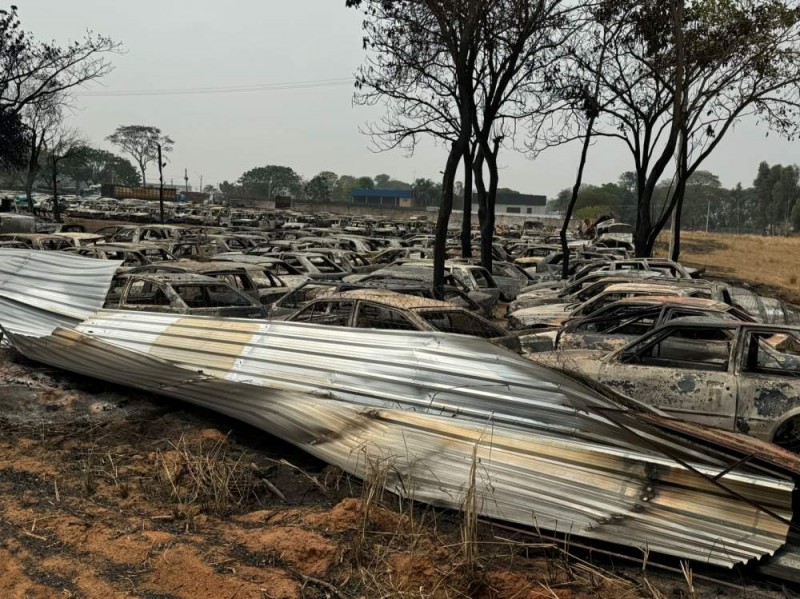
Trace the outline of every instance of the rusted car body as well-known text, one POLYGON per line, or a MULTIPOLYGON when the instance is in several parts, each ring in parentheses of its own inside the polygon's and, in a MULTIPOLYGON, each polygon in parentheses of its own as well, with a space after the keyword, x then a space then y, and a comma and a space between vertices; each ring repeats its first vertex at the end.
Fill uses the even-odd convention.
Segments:
POLYGON ((559 326, 570 319, 588 316, 600 309, 614 302, 627 297, 650 296, 674 296, 703 297, 710 298, 712 294, 710 288, 704 284, 692 287, 673 285, 651 285, 644 282, 639 283, 618 283, 607 286, 599 293, 582 303, 566 303, 537 306, 516 311, 509 314, 509 327, 513 329, 522 329, 531 327, 552 326, 559 326))
POLYGON ((136 267, 176 259, 172 254, 160 246, 152 244, 140 243, 105 243, 80 247, 71 247, 62 251, 96 259, 119 260, 123 261, 123 267, 136 267))
MULTIPOLYGON (((457 261, 449 261, 445 263, 446 279, 445 284, 461 287, 475 303, 479 305, 484 314, 490 314, 500 297, 501 291, 491 274, 485 269, 477 265, 461 263, 457 261)), ((375 280, 398 279, 413 279, 429 285, 433 279, 433 261, 410 261, 406 262, 398 261, 387 267, 366 275, 351 275, 344 278, 344 282, 369 286, 375 280)))
POLYGON ((99 234, 104 234, 109 242, 116 243, 137 243, 146 242, 162 244, 167 244, 180 240, 184 228, 172 225, 153 225, 144 226, 122 226, 115 229, 103 230, 98 231, 99 234))
POLYGON ((346 270, 337 265, 327 257, 317 253, 293 252, 281 252, 274 255, 305 275, 306 277, 321 280, 340 280, 348 274, 346 270))
POLYGON ((204 316, 213 316, 243 318, 266 318, 266 310, 261 304, 222 281, 196 274, 176 273, 148 274, 142 273, 115 277, 105 303, 104 308, 113 309, 204 316))
POLYGON ((30 233, 8 233, 6 234, 0 234, 0 241, 6 241, 19 243, 30 249, 44 251, 56 251, 72 247, 70 240, 60 235, 52 234, 30 233))
POLYGON ((304 322, 353 328, 381 329, 385 330, 434 331, 468 335, 491 339, 506 337, 508 332, 483 318, 447 302, 380 289, 360 289, 326 295, 317 298, 287 318, 286 322, 304 322))
POLYGON ((748 434, 800 452, 800 327, 700 318, 675 319, 615 351, 570 350, 528 355, 531 359, 562 371, 606 385, 617 391, 680 419, 748 434))
POLYGON ((631 283, 659 278, 657 274, 645 271, 634 271, 617 274, 605 272, 593 273, 582 279, 558 291, 553 290, 528 292, 518 296, 509 306, 509 313, 524 309, 553 304, 578 304, 588 300, 595 296, 612 284, 631 283))
POLYGON ((671 296, 638 296, 619 300, 586 317, 569 320, 561 327, 520 336, 522 352, 527 352, 578 349, 596 349, 608 351, 616 350, 648 332, 678 318, 698 317, 755 322, 752 316, 739 308, 714 300, 702 298, 671 296))
POLYGON ((200 262, 188 260, 180 260, 135 269, 130 272, 136 274, 145 272, 156 273, 193 273, 223 281, 235 289, 265 305, 271 304, 286 294, 289 289, 283 281, 266 267, 255 264, 230 261, 216 261, 200 262))

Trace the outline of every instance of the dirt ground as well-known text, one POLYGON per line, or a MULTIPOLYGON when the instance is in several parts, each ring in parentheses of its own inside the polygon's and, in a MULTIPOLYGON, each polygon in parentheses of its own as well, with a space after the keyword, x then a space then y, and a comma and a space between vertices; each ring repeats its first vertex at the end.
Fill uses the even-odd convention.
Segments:
MULTIPOLYGON (((761 294, 774 296, 796 305, 800 304, 800 237, 770 237, 751 235, 737 235, 696 232, 682 232, 681 263, 689 266, 706 267, 708 274, 719 279, 746 284, 761 294)), ((657 255, 666 256, 669 237, 665 233, 660 239, 656 249, 657 255)))
POLYGON ((553 546, 480 525, 476 542, 464 543, 459 514, 404 504, 370 489, 283 442, 240 423, 194 407, 42 367, 3 348, 0 359, 0 598, 86 597, 215 598, 457 598, 532 599, 720 597, 789 597, 775 584, 745 582, 741 574, 715 571, 716 578, 734 579, 739 588, 694 579, 694 595, 684 577, 634 567, 617 568, 607 559, 596 562, 588 554, 572 558, 553 546))

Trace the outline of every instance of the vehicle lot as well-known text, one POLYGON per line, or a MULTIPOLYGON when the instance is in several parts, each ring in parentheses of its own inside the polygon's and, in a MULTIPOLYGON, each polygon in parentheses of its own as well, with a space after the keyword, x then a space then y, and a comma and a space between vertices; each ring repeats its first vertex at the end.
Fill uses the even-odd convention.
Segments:
MULTIPOLYGON (((394 235, 369 237, 370 223, 362 223, 365 236, 344 235, 319 217, 301 230, 274 228, 281 219, 270 219, 271 228, 221 231, 209 228, 133 226, 125 229, 133 241, 119 243, 137 243, 138 260, 147 259, 140 246, 162 248, 165 243, 193 244, 198 250, 192 261, 157 261, 149 265, 121 265, 105 303, 107 311, 77 327, 77 333, 104 343, 120 343, 119 348, 143 350, 154 359, 174 361, 177 366, 191 365, 200 385, 218 376, 237 384, 251 385, 260 376, 272 386, 279 379, 301 387, 313 397, 332 399, 343 391, 364 398, 361 415, 371 419, 384 417, 379 410, 392 409, 404 410, 422 400, 428 408, 414 407, 406 413, 428 415, 434 410, 450 413, 455 426, 462 426, 465 419, 476 418, 476 408, 489 410, 479 403, 459 403, 485 395, 485 401, 529 400, 521 391, 498 392, 481 390, 478 384, 425 380, 420 373, 436 370, 425 361, 433 359, 441 361, 436 367, 466 356, 470 352, 486 352, 486 363, 469 375, 477 378, 489 376, 493 362, 500 369, 514 365, 515 376, 525 371, 512 352, 582 378, 588 374, 598 401, 620 402, 615 409, 631 410, 633 405, 615 395, 616 391, 682 420, 775 441, 792 450, 797 450, 796 403, 800 403, 791 378, 798 369, 795 355, 800 344, 795 326, 797 313, 791 305, 738 286, 704 280, 698 272, 661 262, 625 259, 624 253, 604 254, 590 250, 591 240, 574 240, 576 255, 572 280, 562 283, 551 271, 536 271, 534 275, 514 266, 514 251, 524 252, 526 246, 511 236, 499 239, 494 250, 496 257, 491 271, 481 268, 478 263, 452 258, 448 263, 446 302, 433 299, 431 268, 423 250, 429 245, 425 224, 394 223, 394 235), (652 373, 639 377, 651 386, 636 383, 636 376, 623 373, 622 359, 619 372, 606 376, 606 370, 592 370, 584 360, 582 368, 569 368, 581 360, 571 358, 567 346, 580 347, 589 338, 604 349, 648 346, 625 354, 639 356, 639 368, 650 358, 672 368, 670 375, 678 381, 671 385, 652 373), (533 299, 523 310, 558 307, 559 319, 537 320, 531 328, 508 311, 510 301, 525 302, 526 294, 533 299), (409 249, 420 248, 419 256, 399 256, 399 261, 370 265, 372 259, 385 253, 393 244, 409 249), (397 340, 397 366, 382 357, 369 355, 368 345, 380 339, 383 347, 391 347, 392 334, 397 340), (374 372, 363 370, 378 387, 365 386, 354 378, 360 375, 357 369, 345 366, 344 357, 352 361, 363 355, 363 363, 373 363, 374 372), (757 388, 747 386, 752 374, 765 378, 787 377, 778 402, 775 398, 775 383, 757 388), (300 350, 308 354, 306 361, 280 363, 280 376, 269 371, 275 356, 300 350), (449 348, 441 335, 471 336, 475 342, 457 342, 459 356, 443 348, 441 358, 435 357, 437 344, 449 348), (318 346, 321 340, 335 344, 338 338, 342 356, 331 354, 332 363, 343 365, 327 367, 318 346), (385 389, 379 385, 431 385, 439 383, 443 390, 424 393, 418 389, 401 396, 396 386, 385 389), (686 329, 709 331, 713 328, 731 332, 729 341, 687 335, 686 329), (268 278, 270 289, 286 289, 287 295, 264 293, 253 277, 256 270, 268 278), (721 341, 726 350, 705 360, 701 354, 711 341, 721 341), (563 285, 573 288, 580 277, 587 277, 587 285, 576 285, 579 293, 564 300, 560 293, 563 285), (499 278, 527 277, 526 284, 500 285, 499 278), (720 374, 716 379, 700 373, 704 363, 720 374), (410 362, 402 351, 414 352, 415 338, 421 344, 410 362), (494 343, 508 349, 487 351, 482 343, 494 343), (305 379, 295 372, 304 366, 309 369, 305 379), (292 340, 285 348, 271 338, 292 340), (303 327, 309 325, 314 332, 304 339, 303 327), (668 386, 674 390, 674 397, 660 393, 668 386), (358 342, 360 331, 370 336, 370 330, 376 334, 358 342), (748 413, 744 394, 757 414, 748 413), (760 360, 764 356, 777 359, 777 365, 760 360), (228 314, 251 319, 247 320, 227 320, 228 314), (266 371, 254 370, 256 364, 268 364, 266 371), (158 238, 146 240, 149 229, 158 238), (553 350, 554 343, 564 341, 564 346, 553 350), (268 323, 286 322, 285 326, 272 326, 268 323), (239 344, 248 349, 237 355, 239 344), (679 334, 667 334, 682 325, 679 334), (692 317, 688 326, 681 318, 692 317), (232 249, 240 243, 241 254, 232 249), (402 371, 406 364, 416 370, 402 371), (209 319, 206 326, 197 316, 209 319), (512 330, 507 329, 510 321, 516 323, 512 330), (608 271, 607 279, 597 274, 608 271), (224 260, 213 259, 219 252, 224 260)), ((212 433, 185 432, 181 422, 143 432, 144 423, 154 418, 148 413, 140 417, 116 411, 113 405, 91 400, 97 395, 102 396, 106 389, 102 383, 94 383, 94 390, 83 395, 83 411, 77 419, 99 420, 100 436, 129 419, 142 429, 140 441, 153 447, 146 455, 139 444, 124 451, 118 435, 129 435, 131 431, 108 433, 114 444, 91 449, 93 458, 99 460, 96 467, 83 458, 82 469, 70 470, 78 479, 59 484, 59 469, 42 470, 38 480, 29 483, 42 494, 46 485, 53 485, 52 497, 47 501, 60 511, 61 496, 70 493, 77 498, 83 483, 87 501, 122 509, 137 479, 141 501, 154 503, 145 510, 138 506, 137 519, 168 522, 166 529, 153 525, 156 532, 183 530, 182 534, 198 536, 201 523, 210 523, 208 533, 212 538, 245 539, 248 533, 233 530, 244 514, 259 513, 275 503, 303 505, 290 527, 321 536, 335 548, 328 554, 332 561, 315 576, 280 556, 267 563, 280 569, 296 596, 325 596, 334 592, 326 584, 367 596, 382 591, 369 583, 360 561, 360 579, 351 568, 346 576, 338 566, 352 559, 361 560, 362 555, 343 557, 360 529, 362 540, 371 509, 362 502, 374 500, 376 489, 363 465, 353 471, 368 481, 363 486, 344 472, 336 470, 339 483, 346 481, 347 489, 331 487, 322 479, 336 469, 310 458, 289 445, 279 444, 274 454, 258 449, 245 469, 238 439, 225 436, 217 426, 212 433), (360 515, 359 526, 352 522, 333 539, 325 535, 329 532, 308 524, 308 511, 312 522, 327 521, 343 510, 360 515), (220 511, 215 506, 219 471, 197 473, 197 460, 206 464, 212 459, 221 458, 226 508, 220 511), (311 486, 297 498, 290 497, 294 483, 287 483, 289 495, 281 488, 286 472, 311 486), (292 454, 310 462, 306 474, 281 462, 282 456, 292 454), (106 484, 105 494, 93 499, 92 485, 106 484), (200 498, 196 482, 204 478, 204 498, 200 498), (304 497, 307 492, 313 497, 310 511, 304 497), (121 483, 123 470, 133 478, 121 483), (194 507, 181 514, 187 502, 194 507), (158 513, 165 508, 173 514, 158 513), (168 459, 180 460, 178 466, 168 459)), ((37 469, 64 456, 47 454, 51 450, 62 451, 49 440, 55 435, 81 439, 74 444, 64 443, 70 452, 87 443, 87 436, 72 429, 62 433, 46 413, 63 410, 68 392, 57 383, 36 399, 29 397, 25 401, 42 409, 36 416, 45 428, 35 449, 37 469)), ((253 548, 246 540, 221 553, 203 549, 195 541, 182 555, 214 566, 215 575, 228 572, 209 556, 223 560, 218 563, 240 563, 229 568, 241 573, 248 570, 237 560, 252 564, 255 558, 241 554, 253 548)), ((192 595, 153 586, 151 562, 164 557, 151 542, 142 570, 127 575, 137 592, 183 596, 192 595)), ((494 570, 486 570, 484 581, 491 581, 484 597, 537 596, 531 586, 539 583, 525 573, 509 595, 494 570)), ((448 569, 438 562, 430 568, 445 573, 431 596, 454 596, 444 591, 467 583, 461 567, 448 569)), ((31 424, 8 422, 9 433, 14 440, 6 448, 10 456, 21 449, 31 448, 31 424)), ((320 436, 319 432, 288 435, 288 440, 298 446, 309 442, 305 435, 318 436, 308 445, 318 447, 343 433, 333 428, 320 436)), ((538 413, 530 406, 523 416, 537 427, 563 427, 553 412, 538 413)), ((390 553, 397 547, 390 542, 388 553, 369 556, 370 566, 386 567, 393 571, 399 558, 390 553)), ((58 259, 52 265, 52 291, 44 290, 43 296, 52 297, 48 293, 64 293, 73 303, 76 296, 68 295, 70 286, 59 284, 58 259)), ((159 385, 127 383, 177 397, 186 396, 169 391, 184 384, 172 379, 159 385)), ((244 583, 271 585, 251 571, 252 576, 246 580, 234 571, 230 575, 246 594, 257 589, 244 583)), ((441 516, 450 523, 440 532, 458 536, 463 522, 453 511, 441 516)), ((765 445, 748 450, 776 465, 785 459, 765 445)), ((618 596, 643 592, 641 580, 623 590, 617 577, 609 577, 618 596)), ((24 377, 24 369, 37 370, 33 363, 15 357, 14 376, 24 377)), ((427 492, 427 501, 458 508, 463 505, 456 498, 443 501, 427 492)), ((624 545, 637 546, 623 535, 604 535, 599 538, 624 545)), ((37 540, 46 525, 39 522, 23 536, 37 540)), ((695 443, 709 443, 702 429, 690 429, 695 443)), ((391 518, 416 518, 401 505, 391 518)), ((346 435, 357 437, 354 431, 363 425, 365 436, 372 424, 352 424, 346 435)), ((268 515, 257 521, 261 531, 266 520, 283 522, 281 515, 268 515)), ((451 564, 461 559, 446 551, 435 553, 451 564)), ((44 255, 75 256, 75 251, 40 251, 44 255)), ((42 509, 41 501, 29 506, 14 505, 9 510, 42 509)), ((138 380, 130 372, 120 372, 119 380, 123 382, 138 380)), ((491 418, 521 418, 520 414, 510 411, 491 418)), ((719 437, 728 450, 735 445, 733 438, 719 437)), ((589 594, 602 596, 611 589, 596 587, 589 594)), ((116 247, 116 241, 97 242, 98 255, 104 245, 116 247)), ((667 544, 662 549, 672 555, 685 555, 667 544)), ((577 437, 597 435, 597 431, 581 431, 578 424, 577 437)), ((573 581, 566 587, 584 593, 585 588, 573 581)), ((619 443, 623 440, 600 436, 602 443, 619 443)), ((640 502, 651 502, 650 491, 645 491, 640 502)), ((481 556, 492 564, 492 550, 481 556)), ((541 240, 530 239, 527 243, 542 247, 541 240)), ((117 380, 109 374, 97 375, 100 379, 117 380)), ((426 537, 425 543, 449 542, 426 537)), ((494 513, 481 503, 480 513, 494 513)), ((72 340, 77 351, 84 342, 72 340)), ((109 355, 109 366, 120 357, 109 355)), ((58 357, 44 360, 59 365, 58 357)), ((175 405, 169 400, 147 400, 175 405)), ((515 553, 506 544, 501 551, 515 553)), ((104 372, 105 365, 89 371, 104 372)), ((78 372, 87 372, 87 367, 75 367, 78 372)), ((14 334, 12 317, 1 324, 11 324, 14 334)), ((381 223, 381 230, 386 232, 388 223, 381 223)), ((414 425, 421 429, 428 425, 421 422, 414 425)), ((14 302, 26 302, 18 294, 14 302)), ((731 468, 750 468, 732 463, 731 468)), ((244 388, 241 401, 248 402, 244 388)), ((639 407, 646 416, 652 417, 645 408, 639 407)), ((420 581, 401 575, 414 584, 420 581)), ((12 344, 20 337, 8 336, 12 344)), ((95 424, 87 429, 95 435, 95 424)), ((327 455, 322 447, 316 455, 327 455)), ((497 439, 505 432, 496 429, 497 439)), ((609 351, 596 354, 602 359, 609 351)), ((214 414, 204 414, 213 422, 214 414)), ((74 374, 75 380, 88 380, 74 374)), ((420 564, 411 558, 415 569, 420 564)), ((109 583, 105 574, 98 577, 109 583)), ((83 357, 75 363, 87 363, 83 357)), ((382 528, 378 534, 390 534, 382 528)), ((535 379, 525 382, 535 386, 535 379)), ((63 367, 72 369, 66 360, 63 367)), ((124 396, 126 391, 113 391, 124 396)), ((462 376, 456 369, 452 374, 462 376)), ((584 534, 592 534, 589 527, 584 534)))

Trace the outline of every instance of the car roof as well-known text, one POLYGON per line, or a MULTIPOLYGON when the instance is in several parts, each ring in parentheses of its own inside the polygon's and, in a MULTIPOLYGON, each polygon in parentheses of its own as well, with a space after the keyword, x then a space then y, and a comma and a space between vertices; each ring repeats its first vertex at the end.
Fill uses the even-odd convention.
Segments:
POLYGON ((95 238, 98 239, 102 239, 103 235, 95 234, 97 233, 81 232, 69 232, 71 231, 63 232, 63 231, 56 234, 62 237, 76 239, 91 239, 95 238))
MULTIPOLYGON (((605 289, 603 293, 607 294, 615 292, 663 292, 667 290, 673 289, 677 292, 682 292, 692 288, 687 286, 667 285, 658 284, 654 285, 638 282, 636 283, 618 283, 610 285, 605 289)), ((700 289, 702 286, 698 286, 700 289)))
POLYGON ((118 242, 113 242, 101 244, 96 244, 96 249, 119 249, 131 251, 158 250, 163 251, 163 247, 159 245, 150 243, 142 242, 137 243, 135 242, 118 242))
POLYGON ((688 307, 695 307, 707 309, 716 310, 723 312, 730 310, 731 306, 722 302, 716 300, 704 298, 677 296, 635 296, 633 297, 623 298, 614 303, 614 305, 643 304, 678 305, 688 307))
POLYGON ((220 280, 195 273, 178 273, 170 272, 168 273, 141 273, 123 274, 119 277, 130 278, 134 278, 158 283, 160 282, 172 284, 177 283, 210 284, 225 285, 220 280))
POLYGON ((325 297, 326 300, 335 299, 345 299, 371 301, 396 308, 407 309, 433 308, 451 310, 461 310, 448 302, 400 293, 385 289, 357 289, 330 295, 325 297))
POLYGON ((17 239, 24 240, 29 240, 33 241, 45 239, 66 239, 65 235, 58 233, 4 233, 0 234, 0 238, 4 239, 13 240, 17 239))
POLYGON ((764 329, 772 331, 779 331, 800 333, 800 326, 792 325, 784 325, 755 322, 750 322, 712 318, 705 318, 693 316, 675 319, 666 324, 662 328, 669 326, 686 326, 697 327, 701 326, 705 328, 712 327, 728 328, 737 327, 751 329, 764 329))

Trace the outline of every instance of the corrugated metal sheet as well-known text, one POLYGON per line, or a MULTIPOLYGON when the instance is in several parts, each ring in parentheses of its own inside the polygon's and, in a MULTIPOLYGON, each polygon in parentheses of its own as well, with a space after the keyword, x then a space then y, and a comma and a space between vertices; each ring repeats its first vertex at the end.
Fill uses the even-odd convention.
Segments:
MULTIPOLYGON (((793 483, 784 475, 744 465, 720 478, 727 491, 690 469, 715 477, 736 459, 711 443, 689 443, 669 435, 611 401, 563 377, 482 340, 446 334, 342 329, 294 323, 247 321, 104 310, 72 329, 59 327, 50 335, 11 334, 12 343, 28 357, 76 372, 185 400, 246 421, 360 477, 380 463, 388 470, 387 486, 396 492, 438 505, 459 508, 467 490, 473 453, 478 461, 476 489, 481 514, 546 529, 635 546, 715 564, 730 565, 775 552, 785 541, 789 526, 766 511, 790 519, 793 483), (689 469, 674 458, 692 463, 689 469)), ((0 312, 0 324, 15 318, 0 312)))
POLYGON ((61 252, 40 252, 27 250, 3 249, 0 253, 0 313, 3 327, 8 331, 32 335, 47 335, 57 326, 74 326, 95 313, 102 307, 113 275, 122 262, 97 260, 61 252))

